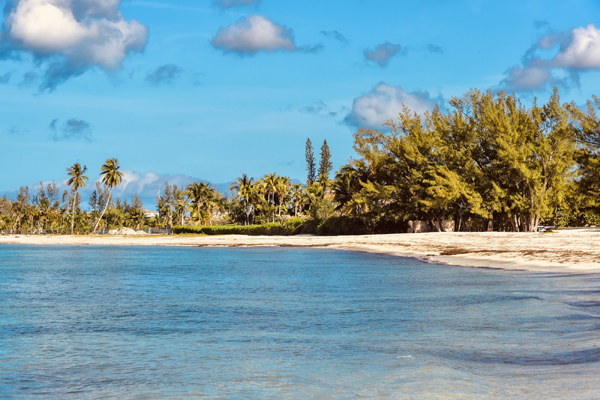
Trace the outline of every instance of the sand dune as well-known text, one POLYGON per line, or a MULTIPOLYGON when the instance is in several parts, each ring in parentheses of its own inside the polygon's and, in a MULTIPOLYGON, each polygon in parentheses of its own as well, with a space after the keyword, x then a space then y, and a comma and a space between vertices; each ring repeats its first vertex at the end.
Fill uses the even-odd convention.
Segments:
POLYGON ((600 229, 586 228, 562 230, 551 233, 508 233, 498 232, 476 233, 429 233, 324 237, 314 236, 269 237, 265 236, 186 236, 14 236, 0 236, 0 244, 59 245, 125 245, 148 246, 223 246, 246 247, 266 246, 330 248, 379 253, 401 256, 418 257, 432 262, 463 266, 484 267, 545 272, 600 273, 600 229))

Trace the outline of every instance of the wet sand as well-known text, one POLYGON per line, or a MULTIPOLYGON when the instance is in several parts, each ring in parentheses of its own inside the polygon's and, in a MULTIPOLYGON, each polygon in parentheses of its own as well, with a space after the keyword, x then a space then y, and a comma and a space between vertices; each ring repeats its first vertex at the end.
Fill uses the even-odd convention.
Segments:
POLYGON ((327 248, 362 251, 408 257, 416 257, 427 261, 469 267, 479 267, 546 272, 577 273, 600 273, 600 228, 583 228, 577 229, 560 230, 552 233, 512 233, 496 232, 474 233, 425 233, 328 237, 316 236, 246 236, 238 235, 216 236, 183 235, 165 236, 42 236, 10 235, 0 236, 0 252, 2 244, 51 245, 112 245, 167 246, 232 247, 304 247, 327 248))

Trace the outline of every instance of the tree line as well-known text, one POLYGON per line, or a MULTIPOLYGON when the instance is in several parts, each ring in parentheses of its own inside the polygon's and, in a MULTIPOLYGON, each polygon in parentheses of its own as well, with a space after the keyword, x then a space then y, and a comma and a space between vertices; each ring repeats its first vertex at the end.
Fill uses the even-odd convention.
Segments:
POLYGON ((449 101, 450 108, 444 112, 437 107, 421 116, 405 108, 395 121, 387 121, 388 132, 370 129, 359 129, 354 135, 356 153, 361 157, 340 168, 335 179, 335 204, 340 213, 362 219, 372 232, 377 226, 401 225, 410 220, 427 220, 433 229, 439 229, 441 220, 454 220, 455 231, 535 231, 541 222, 560 226, 599 224, 600 124, 595 110, 600 104, 599 98, 587 102, 587 111, 582 111, 573 103, 561 104, 556 88, 548 103, 540 105, 537 100, 527 107, 513 94, 472 91, 449 101))
MULTIPOLYGON (((56 183, 45 185, 41 182, 36 194, 32 195, 29 187, 21 187, 17 199, 11 200, 6 197, 0 198, 0 232, 38 232, 84 234, 124 227, 136 229, 149 228, 172 228, 176 225, 257 224, 287 220, 294 217, 309 218, 309 210, 320 208, 331 185, 331 174, 332 166, 328 144, 325 140, 322 147, 318 173, 320 180, 316 181, 316 172, 311 172, 313 179, 306 184, 292 183, 291 178, 271 173, 259 179, 255 179, 244 174, 231 184, 229 195, 221 193, 211 183, 195 182, 185 186, 170 185, 167 181, 156 196, 156 212, 143 209, 143 202, 136 194, 129 202, 112 196, 113 189, 122 184, 123 176, 119 162, 116 158, 108 159, 101 167, 100 177, 88 201, 89 211, 82 210, 82 199, 79 192, 89 181, 87 166, 76 163, 67 169, 67 185, 71 188, 60 195, 56 183)), ((309 138, 306 144, 311 153, 313 171, 317 171, 314 164, 314 154, 309 138)))
POLYGON ((443 221, 453 221, 455 231, 535 231, 539 224, 582 226, 600 224, 600 121, 596 113, 600 100, 594 96, 584 111, 572 103, 561 104, 556 88, 548 103, 525 106, 514 94, 472 91, 448 101, 448 109, 444 111, 437 107, 421 116, 405 107, 396 120, 388 120, 381 130, 362 128, 354 133, 354 149, 358 157, 341 166, 332 178, 331 152, 326 141, 321 146, 318 163, 311 140, 307 140, 305 150, 307 176, 305 183, 293 182, 291 178, 272 173, 257 179, 243 174, 232 183, 228 194, 219 193, 210 183, 198 182, 180 187, 166 183, 156 196, 156 213, 149 213, 137 195, 129 201, 112 198, 112 190, 121 184, 123 176, 117 159, 108 159, 101 168, 100 178, 88 202, 89 211, 82 211, 79 191, 88 182, 87 168, 77 163, 67 169, 69 189, 60 194, 56 184, 40 185, 35 195, 26 187, 22 187, 16 199, 0 198, 0 231, 41 230, 59 233, 87 233, 124 226, 140 229, 146 227, 171 227, 178 225, 266 224, 301 218, 305 223, 304 231, 322 234, 406 232, 409 221, 426 221, 432 230, 440 230, 443 221))

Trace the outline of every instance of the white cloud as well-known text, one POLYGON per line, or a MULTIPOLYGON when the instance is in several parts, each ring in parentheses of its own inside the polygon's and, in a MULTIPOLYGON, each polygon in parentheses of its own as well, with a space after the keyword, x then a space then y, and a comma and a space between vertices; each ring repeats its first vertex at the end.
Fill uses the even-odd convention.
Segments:
POLYGON ((184 175, 172 175, 164 174, 160 175, 154 172, 147 172, 143 174, 129 170, 123 170, 123 179, 121 184, 114 189, 115 195, 119 197, 130 197, 137 193, 139 197, 152 198, 158 194, 159 186, 163 191, 166 181, 171 185, 177 185, 180 189, 191 183, 200 181, 199 179, 184 175))
POLYGON ((234 24, 224 28, 220 28, 211 44, 226 53, 231 52, 246 55, 253 55, 261 51, 267 52, 282 51, 293 51, 300 50, 295 45, 292 31, 284 26, 277 24, 262 16, 256 15, 252 15, 241 20, 234 24))
MULTIPOLYGON (((120 68, 124 60, 130 52, 142 52, 149 36, 147 28, 134 19, 128 22, 119 11, 120 0, 17 0, 12 4, 5 21, 5 38, 18 50, 31 52, 38 58, 42 59, 53 56, 62 57, 65 71, 70 71, 71 76, 92 66, 98 66, 106 70, 115 70, 120 68)), ((57 74, 55 65, 53 74, 57 74)))
POLYGON ((428 92, 421 91, 407 92, 398 86, 390 86, 382 82, 380 83, 368 93, 354 99, 352 110, 346 117, 344 121, 348 124, 358 127, 380 129, 387 120, 396 119, 402 110, 403 104, 415 113, 423 114, 427 111, 431 111, 437 103, 443 101, 441 98, 437 99, 432 99, 428 92))
POLYGON ((560 85, 567 87, 579 85, 579 71, 600 69, 600 31, 592 23, 585 27, 574 28, 567 34, 554 32, 544 35, 524 54, 522 66, 513 67, 506 71, 506 78, 500 83, 501 87, 511 90, 524 91, 534 91, 546 88, 549 84, 560 85), (539 54, 540 50, 549 51, 558 47, 558 52, 551 58, 542 58, 539 54), (567 76, 560 79, 556 77, 556 72, 567 76))
POLYGON ((549 69, 542 67, 529 66, 523 67, 518 66, 510 69, 506 72, 507 76, 502 82, 502 85, 517 91, 533 91, 542 89, 550 82, 555 81, 549 69))
POLYGON ((571 30, 570 36, 567 41, 562 43, 560 51, 551 62, 551 66, 576 69, 600 69, 600 29, 596 29, 592 23, 586 27, 581 27, 571 30))

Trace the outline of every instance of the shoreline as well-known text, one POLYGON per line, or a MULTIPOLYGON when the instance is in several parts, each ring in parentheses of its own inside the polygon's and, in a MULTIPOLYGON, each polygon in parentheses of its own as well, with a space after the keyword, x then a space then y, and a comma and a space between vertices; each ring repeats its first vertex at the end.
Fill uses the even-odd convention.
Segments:
POLYGON ((33 245, 87 245, 130 246, 176 246, 199 247, 271 247, 326 248, 342 250, 361 251, 403 257, 412 257, 427 262, 465 267, 491 268, 507 270, 541 272, 570 273, 600 273, 600 229, 594 228, 558 230, 554 233, 456 232, 344 236, 246 236, 238 235, 216 236, 179 235, 167 236, 58 236, 46 235, 42 236, 8 235, 0 236, 0 244, 33 245))

